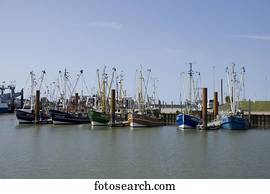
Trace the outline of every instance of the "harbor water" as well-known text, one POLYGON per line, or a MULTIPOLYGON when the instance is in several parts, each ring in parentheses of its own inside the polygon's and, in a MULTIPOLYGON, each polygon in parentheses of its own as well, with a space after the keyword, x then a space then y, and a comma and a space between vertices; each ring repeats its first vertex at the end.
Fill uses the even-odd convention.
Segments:
POLYGON ((14 114, 0 115, 0 178, 263 178, 270 178, 270 129, 254 129, 239 131, 222 130, 214 131, 182 131, 173 126, 167 126, 156 128, 142 128, 138 129, 122 128, 92 128, 88 125, 42 125, 38 126, 30 125, 19 125, 14 114))

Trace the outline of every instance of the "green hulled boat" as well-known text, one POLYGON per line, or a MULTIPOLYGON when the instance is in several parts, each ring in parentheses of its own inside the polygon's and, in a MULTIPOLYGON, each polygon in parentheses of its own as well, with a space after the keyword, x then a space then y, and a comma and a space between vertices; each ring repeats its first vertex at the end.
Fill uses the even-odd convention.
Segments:
POLYGON ((94 110, 90 110, 88 113, 88 115, 91 121, 91 125, 94 126, 107 126, 110 120, 110 116, 109 115, 102 112, 101 112, 94 110))

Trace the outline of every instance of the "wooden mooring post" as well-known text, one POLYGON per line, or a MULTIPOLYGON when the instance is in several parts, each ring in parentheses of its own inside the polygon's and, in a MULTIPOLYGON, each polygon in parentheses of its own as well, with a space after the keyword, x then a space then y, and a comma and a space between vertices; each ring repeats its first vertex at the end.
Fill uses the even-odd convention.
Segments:
POLYGON ((207 118, 208 114, 207 116, 207 88, 203 88, 202 97, 202 115, 203 127, 206 128, 207 126, 208 119, 207 118))
POLYGON ((38 90, 36 90, 35 106, 35 123, 39 123, 40 119, 40 91, 38 90))

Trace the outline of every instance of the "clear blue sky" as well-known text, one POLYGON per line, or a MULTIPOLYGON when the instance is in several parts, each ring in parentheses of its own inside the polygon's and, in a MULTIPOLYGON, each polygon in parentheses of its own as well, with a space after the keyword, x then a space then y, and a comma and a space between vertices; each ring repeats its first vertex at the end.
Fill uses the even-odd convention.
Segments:
POLYGON ((40 72, 42 68, 48 71, 48 79, 53 80, 57 75, 58 70, 65 67, 75 75, 83 67, 90 88, 96 84, 96 68, 102 68, 103 64, 114 66, 125 72, 126 83, 128 94, 133 95, 135 86, 135 71, 141 63, 152 70, 153 76, 159 78, 159 97, 167 101, 178 101, 180 89, 180 73, 188 69, 186 62, 195 61, 194 68, 202 73, 203 85, 209 88, 209 93, 212 93, 213 84, 212 67, 215 66, 216 76, 216 89, 220 85, 219 80, 225 77, 225 67, 235 62, 239 67, 245 65, 247 73, 246 97, 261 99, 270 98, 270 89, 264 89, 270 82, 270 0, 228 0, 224 1, 158 0, 69 0, 16 0, 0 0, 0 59, 1 75, 0 81, 16 80, 18 88, 23 87, 30 71, 40 72))

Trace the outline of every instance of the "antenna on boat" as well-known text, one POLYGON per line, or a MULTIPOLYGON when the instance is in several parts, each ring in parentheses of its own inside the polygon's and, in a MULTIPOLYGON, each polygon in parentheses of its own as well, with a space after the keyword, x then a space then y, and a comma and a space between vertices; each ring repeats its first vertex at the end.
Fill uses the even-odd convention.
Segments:
POLYGON ((192 62, 188 63, 190 67, 188 74, 189 76, 189 103, 191 103, 192 99, 192 75, 193 77, 192 63, 190 63, 192 62))
POLYGON ((246 71, 244 66, 242 67, 241 68, 241 80, 240 87, 242 87, 243 93, 243 99, 245 99, 245 73, 246 71))
POLYGON ((154 108, 156 104, 156 99, 158 102, 159 98, 158 100, 157 90, 157 86, 156 83, 158 82, 158 78, 152 78, 153 82, 153 98, 154 108))
POLYGON ((33 71, 30 72, 31 82, 31 95, 30 99, 31 97, 30 101, 31 105, 31 110, 35 109, 34 108, 35 94, 35 85, 36 87, 35 75, 33 71))
POLYGON ((139 77, 138 90, 138 98, 139 108, 140 112, 143 112, 144 99, 143 92, 143 85, 144 79, 142 71, 142 65, 140 65, 139 77))

